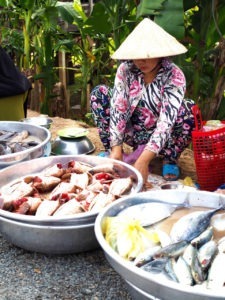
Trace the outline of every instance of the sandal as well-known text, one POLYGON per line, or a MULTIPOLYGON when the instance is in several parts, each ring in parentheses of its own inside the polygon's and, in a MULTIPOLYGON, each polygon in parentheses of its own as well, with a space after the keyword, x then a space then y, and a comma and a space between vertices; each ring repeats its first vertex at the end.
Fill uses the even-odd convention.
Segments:
POLYGON ((179 173, 179 168, 176 164, 166 163, 163 166, 163 170, 162 174, 164 179, 167 181, 175 181, 179 178, 180 172, 179 173))

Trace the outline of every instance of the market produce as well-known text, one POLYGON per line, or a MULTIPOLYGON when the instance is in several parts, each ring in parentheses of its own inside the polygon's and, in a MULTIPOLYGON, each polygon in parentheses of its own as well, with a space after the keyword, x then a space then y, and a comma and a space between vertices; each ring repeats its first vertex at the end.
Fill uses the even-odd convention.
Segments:
MULTIPOLYGON (((185 285, 192 286, 200 285, 206 289, 224 288, 225 284, 225 273, 219 269, 225 263, 225 232, 223 207, 219 207, 215 209, 209 209, 198 207, 186 207, 173 210, 171 204, 171 214, 148 227, 141 226, 141 217, 138 205, 134 205, 123 210, 114 217, 105 217, 104 224, 102 230, 106 240, 115 251, 121 256, 143 270, 155 274, 160 274, 168 279, 185 285), (132 219, 125 213, 132 212, 132 219), (137 213, 135 219, 135 208, 137 213)), ((145 204, 150 207, 153 203, 150 202, 146 203, 140 203, 141 207, 145 204)), ((148 210, 150 221, 152 217, 148 210)), ((142 215, 147 219, 147 214, 142 215)), ((159 205, 159 210, 158 215, 161 211, 159 205)), ((164 203, 168 206, 170 204, 164 203)), ((162 217, 164 212, 162 210, 162 217)))
POLYGON ((129 176, 125 178, 120 178, 116 165, 112 164, 102 164, 99 166, 93 166, 73 160, 64 165, 59 162, 45 169, 41 173, 28 175, 22 178, 21 177, 1 188, 1 205, 2 209, 12 212, 21 214, 34 215, 41 217, 50 216, 58 216, 73 215, 79 213, 90 211, 97 212, 108 204, 119 198, 123 195, 130 192, 133 186, 133 179, 129 176))

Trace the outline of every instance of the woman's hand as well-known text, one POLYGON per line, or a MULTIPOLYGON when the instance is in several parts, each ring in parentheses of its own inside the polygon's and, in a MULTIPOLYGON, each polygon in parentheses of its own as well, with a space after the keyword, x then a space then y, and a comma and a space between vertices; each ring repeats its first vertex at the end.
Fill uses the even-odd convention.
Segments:
POLYGON ((112 148, 109 156, 110 158, 122 161, 123 159, 123 155, 122 146, 118 145, 119 146, 113 146, 112 148))
POLYGON ((134 166, 141 174, 142 175, 144 184, 148 183, 147 182, 148 177, 149 173, 149 165, 153 158, 155 158, 155 153, 148 150, 144 150, 137 160, 136 161, 134 165, 134 166))

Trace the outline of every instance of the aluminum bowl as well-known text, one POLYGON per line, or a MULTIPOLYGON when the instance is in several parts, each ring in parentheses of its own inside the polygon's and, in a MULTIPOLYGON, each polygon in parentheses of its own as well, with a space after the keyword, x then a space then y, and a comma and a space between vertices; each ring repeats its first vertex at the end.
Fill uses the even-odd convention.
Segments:
MULTIPOLYGON (((132 176, 134 181, 131 193, 136 193, 141 191, 143 184, 143 180, 141 174, 133 167, 125 163, 115 160, 96 156, 84 155, 68 155, 64 156, 52 156, 39 158, 31 161, 23 162, 19 164, 0 170, 0 175, 1 179, 0 186, 0 193, 4 186, 17 179, 27 175, 39 173, 44 169, 59 162, 66 165, 69 161, 74 160, 95 166, 100 165, 104 163, 112 162, 116 165, 119 172, 119 176, 123 178, 125 177, 132 176)), ((41 218, 34 216, 16 214, 11 212, 0 209, 0 216, 18 221, 29 223, 32 223, 36 225, 47 225, 51 226, 58 225, 83 225, 87 224, 94 223, 96 218, 97 214, 96 212, 87 212, 78 214, 74 216, 60 217, 62 218, 50 216, 50 217, 41 218)), ((93 231, 94 234, 94 228, 93 231)))
POLYGON ((41 115, 37 117, 33 117, 21 119, 21 122, 23 122, 27 124, 31 124, 36 125, 43 127, 47 129, 50 129, 51 125, 53 121, 49 118, 48 117, 43 115, 43 116, 41 115))
POLYGON ((0 121, 0 130, 8 130, 17 132, 21 132, 22 130, 26 130, 32 135, 37 136, 40 140, 41 138, 42 142, 36 146, 32 147, 29 149, 22 151, 10 154, 0 156, 0 169, 17 164, 18 163, 23 161, 30 160, 44 156, 48 156, 50 154, 51 150, 51 145, 50 141, 51 137, 51 133, 45 128, 39 126, 13 121, 0 121))
POLYGON ((55 155, 75 155, 88 154, 92 153, 95 149, 95 147, 88 137, 84 136, 83 137, 75 138, 69 138, 57 137, 55 140, 52 144, 52 154, 55 155))
POLYGON ((26 250, 34 252, 38 252, 48 254, 66 254, 77 253, 95 249, 99 247, 99 245, 93 233, 94 224, 61 226, 51 226, 28 224, 24 222, 18 222, 14 220, 0 217, 0 230, 4 238, 9 242, 17 246, 26 250))
POLYGON ((151 299, 151 297, 155 297, 164 300, 178 299, 187 300, 204 300, 208 299, 213 300, 224 299, 224 289, 220 290, 208 290, 200 286, 186 286, 169 280, 157 274, 148 273, 132 264, 121 257, 109 246, 104 237, 102 232, 102 228, 105 217, 111 216, 115 216, 122 210, 127 207, 140 203, 150 202, 155 199, 173 203, 184 203, 185 201, 189 201, 190 205, 204 207, 213 208, 220 207, 221 204, 225 205, 225 197, 220 194, 202 191, 165 190, 143 192, 126 197, 110 205, 101 211, 97 217, 95 223, 95 233, 98 241, 103 250, 108 261, 115 270, 128 284, 131 287, 133 296, 135 294, 135 299, 151 299))

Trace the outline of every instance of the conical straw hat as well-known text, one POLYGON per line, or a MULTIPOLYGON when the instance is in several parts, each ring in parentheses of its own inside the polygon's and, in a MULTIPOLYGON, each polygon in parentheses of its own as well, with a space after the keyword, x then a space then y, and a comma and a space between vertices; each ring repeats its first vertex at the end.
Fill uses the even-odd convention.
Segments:
POLYGON ((116 50, 112 56, 113 59, 124 60, 140 59, 153 58, 173 56, 187 52, 187 49, 171 35, 158 25, 154 22, 147 18, 144 18, 134 29, 127 37, 117 50, 116 50))

